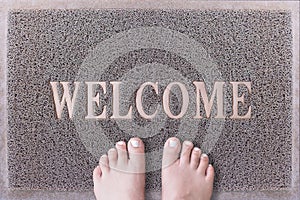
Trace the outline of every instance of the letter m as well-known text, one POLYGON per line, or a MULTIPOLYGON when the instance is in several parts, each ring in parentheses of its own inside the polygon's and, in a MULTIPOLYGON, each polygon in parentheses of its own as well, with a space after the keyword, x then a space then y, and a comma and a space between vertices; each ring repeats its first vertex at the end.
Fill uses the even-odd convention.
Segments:
POLYGON ((68 114, 69 114, 69 118, 72 118, 73 114, 73 111, 77 94, 80 82, 74 82, 75 86, 74 92, 71 98, 70 94, 69 85, 71 83, 67 82, 60 82, 62 84, 63 88, 63 93, 61 101, 60 100, 59 98, 58 87, 59 82, 51 82, 50 83, 52 87, 54 101, 56 110, 57 118, 61 119, 61 117, 65 104, 67 104, 68 114))
POLYGON ((203 103, 204 105, 204 109, 206 113, 206 117, 209 118, 210 116, 212 107, 214 102, 215 96, 217 96, 217 116, 216 114, 215 118, 225 118, 224 114, 223 105, 223 86, 225 82, 215 82, 213 90, 211 96, 211 97, 209 100, 204 82, 193 82, 193 83, 196 87, 196 91, 197 95, 196 104, 197 107, 196 112, 196 116, 193 118, 199 119, 203 118, 200 115, 200 96, 202 96, 203 103))

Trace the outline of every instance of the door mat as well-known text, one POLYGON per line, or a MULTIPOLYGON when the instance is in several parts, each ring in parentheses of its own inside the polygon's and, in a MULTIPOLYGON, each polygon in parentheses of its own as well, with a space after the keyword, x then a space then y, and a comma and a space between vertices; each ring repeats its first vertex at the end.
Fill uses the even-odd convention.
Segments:
POLYGON ((110 10, 13 10, 9 12, 8 45, 8 121, 9 125, 8 148, 9 186, 14 189, 71 190, 92 190, 92 170, 97 165, 99 157, 120 140, 128 140, 134 136, 141 137, 146 144, 147 170, 147 190, 160 191, 160 178, 162 147, 167 138, 175 136, 182 140, 190 140, 208 154, 216 170, 215 190, 224 191, 275 190, 291 187, 291 161, 292 133, 291 128, 292 94, 292 53, 291 14, 284 11, 234 10, 110 10))

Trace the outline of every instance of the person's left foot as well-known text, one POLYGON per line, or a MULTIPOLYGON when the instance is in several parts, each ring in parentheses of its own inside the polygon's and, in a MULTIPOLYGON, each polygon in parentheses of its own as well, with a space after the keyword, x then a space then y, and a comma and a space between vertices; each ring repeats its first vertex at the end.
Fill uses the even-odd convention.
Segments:
POLYGON ((120 199, 125 200, 144 200, 145 196, 145 166, 144 145, 142 141, 138 138, 133 138, 128 142, 127 149, 125 142, 121 141, 116 144, 116 148, 113 148, 108 151, 108 155, 102 155, 99 162, 99 166, 95 168, 93 173, 94 189, 94 193, 97 200, 116 200, 120 199))

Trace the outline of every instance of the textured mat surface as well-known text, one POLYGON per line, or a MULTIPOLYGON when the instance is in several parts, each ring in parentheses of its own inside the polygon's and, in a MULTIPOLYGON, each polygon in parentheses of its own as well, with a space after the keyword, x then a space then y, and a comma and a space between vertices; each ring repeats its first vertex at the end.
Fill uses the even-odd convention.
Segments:
MULTIPOLYGON (((10 11, 8 37, 8 88, 9 124, 8 147, 9 182, 11 188, 29 189, 84 190, 92 188, 91 174, 99 156, 110 148, 116 141, 134 136, 141 136, 146 143, 147 163, 147 190, 160 190, 160 168, 161 149, 165 140, 171 136, 192 140, 198 146, 208 153, 216 170, 215 189, 228 191, 278 189, 290 187, 291 181, 291 61, 292 54, 290 14, 283 11, 188 11, 172 10, 168 11, 154 10, 46 10, 40 11, 30 10, 10 11), (96 112, 100 115, 103 104, 107 105, 107 116, 112 116, 112 86, 109 82, 120 81, 120 105, 122 114, 126 114, 129 105, 133 105, 133 118, 129 120, 116 119, 94 120, 86 120, 86 81, 105 81, 107 85, 107 94, 101 96, 100 107, 96 112), (206 81, 209 92, 215 81, 226 81, 225 106, 226 119, 194 119, 196 95, 193 81, 206 81), (189 93, 190 103, 186 115, 180 119, 171 119, 166 116, 161 108, 163 92, 168 84, 175 81, 184 83, 189 93), (81 81, 72 119, 68 119, 68 112, 65 107, 61 119, 57 119, 51 86, 52 81, 81 81), (251 95, 245 96, 245 104, 252 107, 250 119, 230 119, 232 103, 230 81, 251 82, 251 95), (143 101, 144 108, 148 114, 153 112, 158 105, 160 112, 154 120, 144 120, 135 109, 135 95, 139 85, 147 81, 159 82, 159 95, 153 95, 153 90, 145 89, 143 101)), ((175 88, 170 97, 170 106, 173 113, 180 113, 182 98, 175 88)), ((241 116, 247 108, 241 104, 241 116)), ((245 88, 241 88, 240 94, 245 93, 245 88)), ((96 88, 99 93, 103 93, 102 89, 96 88)), ((213 107, 212 117, 216 113, 213 107)))

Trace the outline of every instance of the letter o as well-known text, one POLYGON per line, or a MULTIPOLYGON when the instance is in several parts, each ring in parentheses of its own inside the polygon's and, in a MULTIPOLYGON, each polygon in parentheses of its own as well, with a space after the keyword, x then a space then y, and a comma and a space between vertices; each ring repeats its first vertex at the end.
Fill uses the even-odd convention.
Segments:
POLYGON ((168 116, 169 117, 173 119, 179 119, 179 118, 183 117, 186 112, 188 108, 189 101, 189 97, 188 92, 184 84, 183 84, 179 82, 171 82, 166 88, 163 94, 163 107, 165 112, 168 116), (182 95, 182 103, 181 112, 177 115, 173 115, 171 111, 169 106, 170 98, 170 93, 171 89, 174 85, 178 85, 181 91, 182 95))

